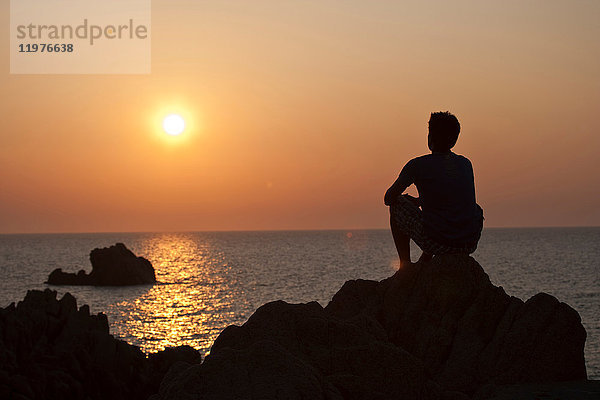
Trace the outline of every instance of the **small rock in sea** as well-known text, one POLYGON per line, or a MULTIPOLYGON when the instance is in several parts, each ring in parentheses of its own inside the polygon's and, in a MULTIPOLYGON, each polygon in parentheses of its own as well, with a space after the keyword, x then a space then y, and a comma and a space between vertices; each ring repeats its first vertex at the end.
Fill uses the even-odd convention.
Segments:
POLYGON ((53 285, 81 285, 104 286, 123 286, 132 285, 151 284, 156 282, 155 270, 152 265, 147 259, 137 256, 132 252, 121 242, 107 248, 97 249, 92 250, 90 254, 90 261, 92 265, 92 273, 86 274, 84 270, 80 270, 77 274, 63 272, 61 268, 56 269, 50 273, 47 283, 53 285))

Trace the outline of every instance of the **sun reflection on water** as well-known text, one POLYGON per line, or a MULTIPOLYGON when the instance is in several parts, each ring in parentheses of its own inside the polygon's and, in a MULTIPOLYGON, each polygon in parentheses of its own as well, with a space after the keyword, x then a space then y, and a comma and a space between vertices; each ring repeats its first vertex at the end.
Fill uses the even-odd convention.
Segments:
POLYGON ((397 268, 389 258, 389 252, 378 251, 382 258, 367 275, 363 265, 372 264, 373 243, 380 247, 382 241, 373 242, 365 232, 354 230, 350 236, 345 232, 293 232, 221 233, 178 233, 144 234, 129 242, 134 253, 149 259, 155 267, 158 283, 151 286, 110 289, 99 309, 108 313, 112 334, 140 347, 146 353, 159 351, 170 346, 189 345, 206 354, 221 331, 231 324, 241 325, 261 304, 279 299, 294 303, 317 300, 324 306, 347 277, 381 278, 394 272, 397 268))
POLYGON ((144 352, 153 352, 161 350, 166 347, 186 344, 201 350, 207 350, 225 325, 239 322, 241 315, 237 319, 233 308, 234 297, 231 293, 235 281, 229 274, 230 267, 226 264, 224 254, 213 247, 209 241, 201 243, 183 235, 173 234, 166 234, 154 237, 144 242, 143 248, 138 252, 151 260, 156 271, 158 283, 133 301, 125 301, 114 304, 112 313, 117 312, 121 316, 111 329, 114 334, 141 347, 144 352))

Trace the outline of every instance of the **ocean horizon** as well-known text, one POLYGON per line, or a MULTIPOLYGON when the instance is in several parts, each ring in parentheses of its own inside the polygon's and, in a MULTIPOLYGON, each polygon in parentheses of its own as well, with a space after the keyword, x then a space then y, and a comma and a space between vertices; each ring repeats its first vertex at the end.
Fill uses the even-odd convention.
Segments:
MULTIPOLYGON (((292 228, 260 229, 237 229, 179 230, 151 230, 113 231, 109 230, 105 231, 60 231, 26 232, 0 232, 0 236, 21 235, 69 235, 92 234, 143 234, 160 233, 164 234, 171 233, 241 233, 264 232, 298 232, 343 231, 389 231, 389 228, 382 228, 368 227, 366 228, 305 228, 296 229, 292 228)), ((577 229, 600 228, 600 225, 550 225, 548 226, 498 226, 484 227, 484 230, 502 230, 509 229, 513 230, 528 229, 577 229)))

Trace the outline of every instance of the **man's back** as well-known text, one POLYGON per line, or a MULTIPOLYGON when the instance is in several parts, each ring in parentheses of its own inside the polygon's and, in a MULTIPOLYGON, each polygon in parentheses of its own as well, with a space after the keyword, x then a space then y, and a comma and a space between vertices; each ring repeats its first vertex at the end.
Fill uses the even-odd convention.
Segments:
POLYGON ((476 203, 473 171, 471 163, 467 158, 449 151, 442 153, 434 153, 415 158, 407 163, 400 176, 403 183, 408 184, 414 183, 418 190, 423 213, 423 223, 427 233, 434 239, 442 243, 453 246, 461 246, 478 239, 478 234, 481 228, 482 211, 476 203))

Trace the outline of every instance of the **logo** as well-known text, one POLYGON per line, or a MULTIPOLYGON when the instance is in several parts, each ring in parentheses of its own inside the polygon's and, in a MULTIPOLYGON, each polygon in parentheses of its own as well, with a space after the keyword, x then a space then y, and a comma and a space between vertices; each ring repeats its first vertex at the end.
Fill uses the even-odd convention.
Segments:
POLYGON ((150 23, 151 11, 150 0, 11 0, 10 8, 10 71, 14 74, 149 74, 151 67, 150 23))

